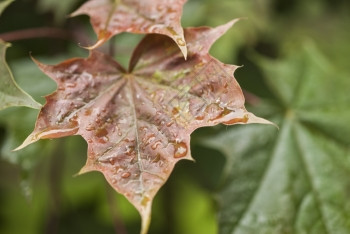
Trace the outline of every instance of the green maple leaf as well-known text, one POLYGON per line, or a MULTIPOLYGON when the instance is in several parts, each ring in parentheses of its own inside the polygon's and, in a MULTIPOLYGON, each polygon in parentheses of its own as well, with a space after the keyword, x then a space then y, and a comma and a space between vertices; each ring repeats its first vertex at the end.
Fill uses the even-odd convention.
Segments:
POLYGON ((279 102, 266 101, 260 107, 268 118, 272 120, 280 126, 280 131, 264 126, 255 126, 235 127, 220 133, 215 137, 205 140, 204 144, 220 149, 227 157, 227 165, 224 175, 225 179, 219 193, 220 211, 219 219, 220 233, 237 233, 241 234, 264 233, 350 233, 350 124, 349 94, 350 79, 330 65, 312 44, 305 44, 302 50, 291 51, 283 60, 275 60, 257 59, 265 72, 266 80, 279 102))
POLYGON ((0 110, 12 106, 25 106, 38 109, 42 106, 38 103, 17 85, 9 68, 5 60, 5 56, 6 48, 10 45, 0 40, 0 51, 1 55, 0 60, 0 110))
MULTIPOLYGON (((5 129, 5 136, 0 144, 0 158, 13 164, 20 165, 21 169, 28 170, 32 169, 43 157, 51 154, 47 151, 51 148, 52 142, 43 142, 35 146, 29 147, 21 151, 14 152, 13 149, 22 142, 26 135, 30 133, 33 125, 38 114, 38 111, 30 108, 8 108, 0 112, 0 128, 5 129)), ((45 77, 37 68, 35 64, 27 58, 23 59, 20 59, 10 64, 19 85, 26 88, 29 94, 38 100, 43 101, 43 96, 48 92, 54 90, 55 86, 53 82, 45 77), (29 81, 28 77, 32 78, 29 81)), ((45 61, 56 62, 56 60, 45 58, 45 61)))

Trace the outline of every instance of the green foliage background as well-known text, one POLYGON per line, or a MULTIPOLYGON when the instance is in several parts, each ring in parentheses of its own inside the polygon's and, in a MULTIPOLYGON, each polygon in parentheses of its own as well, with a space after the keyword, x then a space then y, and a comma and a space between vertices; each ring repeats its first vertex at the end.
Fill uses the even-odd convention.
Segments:
MULTIPOLYGON (((191 147, 196 163, 183 161, 177 165, 170 179, 155 198, 150 233, 212 234, 217 233, 280 233, 350 233, 350 68, 349 64, 350 48, 350 1, 343 0, 189 0, 184 7, 183 26, 218 25, 238 17, 246 18, 241 21, 213 46, 211 53, 225 63, 245 65, 234 74, 245 91, 249 110, 278 124, 281 130, 268 126, 219 126, 197 130, 192 137, 191 147)), ((17 152, 12 152, 32 130, 38 111, 22 107, 13 108, 0 111, 0 233, 8 234, 25 233, 139 233, 140 219, 135 209, 121 196, 117 194, 107 185, 102 175, 96 172, 74 177, 85 162, 86 156, 86 144, 79 136, 55 140, 43 140, 17 152)), ((78 0, 17 0, 6 9, 0 18, 0 37, 12 31, 42 27, 59 27, 70 33, 72 39, 39 38, 11 41, 12 45, 7 52, 7 60, 19 85, 39 102, 44 103, 43 96, 55 90, 55 84, 39 70, 29 57, 29 52, 41 62, 54 63, 72 57, 87 55, 76 43, 89 44, 96 39, 86 17, 64 18, 85 1, 78 0)), ((134 46, 141 39, 140 35, 121 34, 104 47, 105 52, 115 47, 115 58, 125 65, 134 46)))

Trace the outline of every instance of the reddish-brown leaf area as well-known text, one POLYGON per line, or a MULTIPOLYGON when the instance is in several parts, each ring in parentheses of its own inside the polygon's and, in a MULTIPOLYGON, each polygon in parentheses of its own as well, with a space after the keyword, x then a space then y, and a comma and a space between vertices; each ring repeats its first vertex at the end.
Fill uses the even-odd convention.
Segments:
POLYGON ((183 6, 187 0, 104 0, 90 0, 72 14, 74 16, 82 14, 90 15, 91 23, 98 37, 98 42, 93 46, 91 48, 98 46, 114 35, 123 32, 127 32, 147 34, 154 33, 166 35, 173 39, 180 48, 185 57, 187 56, 186 42, 185 41, 181 24, 181 18, 183 6))
POLYGON ((35 129, 20 148, 43 138, 53 138, 71 135, 81 135, 88 143, 88 158, 82 172, 96 170, 102 172, 109 183, 119 192, 125 195, 139 211, 143 219, 143 231, 148 227, 152 201, 156 193, 168 178, 176 162, 182 159, 191 159, 190 148, 190 134, 197 128, 222 123, 227 124, 265 122, 245 110, 244 99, 241 89, 233 76, 236 66, 223 64, 208 54, 209 48, 234 22, 215 28, 202 27, 185 29, 185 36, 188 43, 188 57, 187 62, 174 42, 166 36, 154 34, 147 35, 134 52, 128 72, 110 57, 94 50, 88 58, 71 59, 54 66, 37 63, 43 71, 57 82, 58 90, 46 98, 47 102, 40 112, 35 129))

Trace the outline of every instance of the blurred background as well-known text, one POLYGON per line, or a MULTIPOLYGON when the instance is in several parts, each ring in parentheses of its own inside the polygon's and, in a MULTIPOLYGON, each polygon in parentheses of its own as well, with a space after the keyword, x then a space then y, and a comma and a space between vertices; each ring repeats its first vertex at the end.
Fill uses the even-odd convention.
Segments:
MULTIPOLYGON (((350 173, 349 95, 350 19, 350 0, 188 0, 184 7, 182 22, 183 27, 207 25, 213 27, 225 23, 234 18, 243 18, 232 29, 215 43, 210 53, 224 63, 245 65, 234 74, 246 96, 247 108, 279 125, 280 130, 264 126, 220 126, 200 129, 193 133, 191 144, 192 155, 197 162, 182 161, 177 165, 169 180, 156 197, 154 201, 150 233, 187 234, 248 233, 326 233, 327 226, 344 228, 327 233, 350 233, 350 185, 347 179, 350 173), (329 200, 339 201, 334 212, 328 205, 329 200), (327 188, 334 188, 335 194, 326 193, 327 188), (289 132, 297 136, 289 141, 289 132), (294 144, 299 146, 299 151, 295 152, 294 144), (299 123, 293 119, 301 115, 299 123), (314 201, 322 207, 318 211, 314 201), (342 215, 336 216, 340 206, 342 215), (317 109, 314 113, 304 110, 317 109), (305 128, 298 127, 301 122, 305 128)), ((29 234, 110 233, 127 234, 139 233, 140 218, 136 210, 121 196, 112 190, 100 173, 94 172, 79 176, 74 176, 85 163, 87 146, 84 140, 78 136, 52 140, 43 140, 17 152, 12 152, 25 138, 32 131, 38 111, 22 107, 13 107, 0 112, 0 234, 29 234)), ((72 18, 66 17, 86 1, 79 0, 16 0, 0 15, 0 38, 13 44, 7 51, 6 59, 19 85, 39 102, 44 103, 44 96, 56 90, 54 82, 39 71, 30 58, 30 54, 43 63, 54 64, 68 58, 88 55, 79 45, 91 45, 96 39, 86 15, 72 18)), ((131 52, 143 36, 124 33, 115 37, 100 49, 113 55, 124 67, 128 62, 131 52)))

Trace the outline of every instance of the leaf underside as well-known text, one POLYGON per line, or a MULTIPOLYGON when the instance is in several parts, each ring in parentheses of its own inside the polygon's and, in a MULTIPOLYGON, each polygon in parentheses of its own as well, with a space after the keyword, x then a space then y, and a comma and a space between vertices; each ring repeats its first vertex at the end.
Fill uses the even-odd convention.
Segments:
POLYGON ((149 224, 152 201, 156 193, 168 178, 176 162, 182 159, 191 159, 190 150, 190 135, 196 128, 223 123, 229 125, 239 123, 269 123, 265 120, 261 119, 246 111, 242 91, 233 76, 236 66, 223 64, 208 54, 211 45, 237 21, 232 21, 227 24, 214 28, 203 27, 185 29, 185 36, 188 43, 189 58, 185 61, 176 44, 169 38, 162 35, 152 34, 145 37, 135 49, 128 72, 109 56, 93 50, 89 57, 72 59, 54 66, 49 66, 36 62, 42 71, 56 81, 58 88, 56 92, 46 97, 47 102, 40 112, 34 131, 18 149, 23 147, 40 139, 55 138, 72 135, 81 135, 88 143, 88 159, 81 172, 96 170, 102 172, 113 188, 127 197, 140 213, 143 221, 142 230, 146 231, 149 224))
POLYGON ((162 34, 168 36, 176 42, 186 59, 187 55, 187 50, 181 23, 182 8, 186 1, 187 0, 144 0, 140 1, 130 0, 90 0, 71 15, 75 16, 83 14, 89 15, 94 30, 98 36, 98 40, 95 45, 88 48, 93 49, 98 47, 114 35, 123 32, 127 32, 145 34, 153 34, 151 33, 162 34))
POLYGON ((38 109, 42 106, 38 103, 17 85, 9 68, 6 62, 5 58, 6 50, 9 44, 4 42, 0 40, 0 51, 1 55, 0 60, 0 110, 13 106, 25 106, 38 109))
POLYGON ((237 233, 243 234, 262 233, 350 233, 350 202, 349 198, 350 176, 350 128, 348 122, 350 115, 349 105, 350 101, 348 90, 350 83, 347 76, 335 71, 319 52, 312 44, 305 44, 301 50, 292 50, 284 60, 271 60, 261 59, 257 60, 265 72, 267 81, 280 103, 266 102, 264 110, 281 128, 278 135, 273 129, 262 126, 249 126, 226 131, 211 139, 204 141, 205 144, 222 150, 228 159, 225 182, 219 194, 221 203, 219 219, 220 233, 226 234, 237 233))

